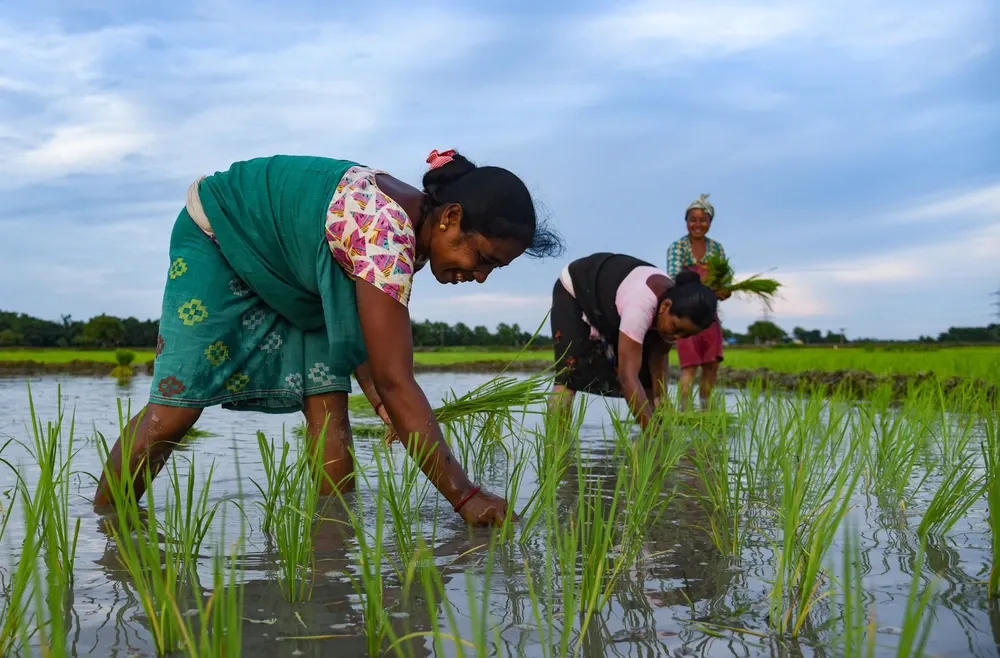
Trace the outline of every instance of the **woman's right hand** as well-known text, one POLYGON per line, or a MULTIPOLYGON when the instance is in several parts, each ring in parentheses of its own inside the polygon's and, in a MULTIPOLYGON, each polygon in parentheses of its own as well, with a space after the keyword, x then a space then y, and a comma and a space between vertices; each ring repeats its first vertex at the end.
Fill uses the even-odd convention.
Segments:
POLYGON ((459 508, 459 513, 469 525, 478 526, 501 526, 508 520, 515 522, 519 520, 513 509, 509 509, 507 502, 504 498, 495 495, 484 490, 480 490, 459 508))

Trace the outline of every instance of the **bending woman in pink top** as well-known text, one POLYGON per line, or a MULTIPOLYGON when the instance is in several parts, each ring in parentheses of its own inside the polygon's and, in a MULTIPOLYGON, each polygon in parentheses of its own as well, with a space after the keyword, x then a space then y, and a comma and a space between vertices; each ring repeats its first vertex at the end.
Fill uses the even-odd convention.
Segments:
MULTIPOLYGON (((723 359, 723 335, 717 316, 708 328, 694 336, 677 340, 678 359, 681 368, 680 389, 680 404, 683 411, 689 407, 691 387, 700 367, 701 377, 699 392, 702 408, 707 408, 711 392, 716 382, 719 364, 723 359)), ((708 195, 704 194, 687 208, 685 219, 689 234, 670 245, 667 255, 667 274, 675 278, 685 271, 693 272, 703 279, 707 273, 706 261, 714 254, 725 255, 722 245, 706 236, 714 217, 714 207, 707 200, 708 195)), ((724 300, 729 297, 729 292, 717 292, 718 299, 724 300)))
POLYGON ((553 290, 551 321, 558 371, 553 401, 568 407, 576 391, 611 397, 624 397, 637 421, 645 429, 651 419, 653 407, 665 398, 668 350, 672 341, 701 332, 715 320, 717 300, 713 291, 704 285, 696 274, 684 271, 674 281, 663 271, 641 260, 623 254, 597 253, 570 263, 563 271, 553 290))

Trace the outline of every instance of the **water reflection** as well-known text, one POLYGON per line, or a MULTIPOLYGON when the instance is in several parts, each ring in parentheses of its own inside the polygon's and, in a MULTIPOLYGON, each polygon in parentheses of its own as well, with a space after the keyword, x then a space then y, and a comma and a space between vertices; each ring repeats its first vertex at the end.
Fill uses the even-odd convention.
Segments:
MULTIPOLYGON (((774 553, 767 539, 776 531, 762 514, 739 556, 722 555, 703 530, 712 520, 694 497, 683 493, 695 484, 681 469, 672 483, 678 489, 662 518, 649 529, 641 561, 617 582, 610 605, 590 622, 581 641, 582 655, 643 656, 836 656, 838 604, 832 597, 801 641, 741 633, 732 628, 767 631, 767 603, 774 553)), ((246 584, 244 651, 247 655, 364 655, 364 619, 348 574, 355 573, 359 544, 337 503, 328 505, 314 531, 315 578, 310 602, 287 604, 276 581, 277 556, 273 545, 258 529, 260 520, 249 478, 263 479, 256 448, 256 431, 277 438, 299 418, 235 413, 210 409, 198 426, 217 435, 187 441, 181 454, 194 454, 203 473, 216 460, 211 500, 238 499, 247 513, 250 532, 243 562, 246 584), (305 635, 336 635, 328 639, 278 639, 305 635)), ((433 490, 420 509, 424 524, 413 530, 432 542, 448 601, 428 605, 418 583, 406 594, 398 576, 387 571, 384 598, 397 633, 428 631, 452 614, 466 638, 473 634, 468 588, 487 603, 505 655, 541 656, 541 637, 529 602, 526 572, 539 584, 546 578, 544 544, 536 539, 505 544, 497 553, 491 582, 484 584, 486 532, 469 531, 433 490)), ((76 567, 70 638, 74 655, 154 655, 148 624, 111 537, 89 505, 93 482, 84 473, 96 474, 100 468, 95 445, 82 443, 73 469, 79 471, 69 516, 83 518, 76 567)), ((987 594, 978 566, 991 561, 980 503, 949 537, 929 539, 924 574, 937 585, 935 628, 928 650, 938 655, 995 656, 1000 634, 1000 608, 987 594)), ((860 569, 868 599, 876 609, 880 644, 893 646, 920 543, 913 530, 919 519, 911 509, 881 505, 859 493, 852 516, 859 524, 863 546, 860 569)), ((41 418, 54 419, 59 382, 67 412, 75 412, 77 434, 99 431, 110 439, 117 435, 118 415, 114 399, 125 391, 142 399, 149 386, 148 377, 137 377, 121 390, 112 378, 69 378, 35 378, 31 388, 41 418)), ((584 462, 570 465, 556 493, 562 519, 575 506, 580 470, 607 495, 614 490, 617 467, 604 437, 611 429, 609 412, 599 400, 590 406, 581 437, 584 462)), ((27 390, 22 380, 0 380, 0 435, 26 439, 27 390)), ((483 375, 421 375, 420 382, 436 401, 451 388, 461 392, 487 379, 483 375)), ((478 477, 495 489, 510 481, 510 464, 504 451, 496 448, 479 461, 478 477)), ((14 522, 4 538, 0 567, 16 559, 20 531, 14 522)), ((376 496, 364 485, 347 502, 364 506, 370 525, 376 496)), ((207 596, 211 563, 206 554, 194 590, 207 596)), ((431 643, 419 638, 404 649, 411 656, 433 655, 431 643)), ((535 488, 530 469, 515 508, 522 510, 535 488)), ((358 440, 359 464, 371 464, 373 443, 358 440)), ((839 534, 828 556, 838 575, 842 548, 839 534)), ((224 523, 226 538, 239 534, 239 519, 232 513, 224 523)), ((394 557, 393 532, 386 527, 386 550, 394 557)), ((11 484, 5 471, 0 476, 0 492, 11 484)), ((747 429, 742 421, 730 434, 747 429)), ((17 451, 4 455, 18 461, 17 451)), ((937 487, 933 476, 925 486, 937 487)))

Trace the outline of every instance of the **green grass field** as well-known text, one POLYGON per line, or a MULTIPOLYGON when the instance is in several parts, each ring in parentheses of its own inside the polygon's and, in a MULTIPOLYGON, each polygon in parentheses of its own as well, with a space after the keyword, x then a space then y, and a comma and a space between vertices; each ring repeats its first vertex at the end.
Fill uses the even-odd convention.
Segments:
MULTIPOLYGON (((799 372, 807 370, 867 370, 878 374, 901 373, 908 374, 931 371, 940 377, 960 376, 978 378, 1000 384, 1000 346, 994 347, 963 347, 932 349, 868 349, 857 347, 834 349, 826 347, 780 348, 730 348, 726 350, 725 366, 744 369, 766 368, 783 372, 799 372)), ((31 361, 53 363, 63 363, 75 360, 114 363, 114 350, 78 350, 77 349, 0 349, 0 361, 31 361)), ((517 353, 510 351, 456 350, 418 351, 414 358, 419 364, 442 365, 479 361, 503 361, 513 359, 517 353)), ((519 358, 526 360, 550 359, 553 355, 548 349, 522 353, 519 358)), ((137 364, 154 359, 153 350, 137 350, 137 364)))
POLYGON ((930 349, 867 350, 861 347, 834 349, 826 347, 784 348, 771 349, 746 348, 728 349, 725 354, 725 365, 735 368, 747 369, 764 368, 785 372, 799 372, 807 370, 865 370, 880 374, 898 373, 909 374, 932 371, 939 377, 961 376, 981 379, 1000 384, 1000 346, 994 347, 962 347, 930 349))
MULTIPOLYGON (((73 361, 85 361, 115 363, 115 350, 88 350, 53 348, 41 349, 0 349, 0 361, 31 361, 45 363, 65 363, 73 361)), ((462 363, 478 361, 505 361, 513 359, 517 353, 512 351, 453 350, 439 351, 416 352, 415 357, 416 362, 429 365, 462 363)), ((524 360, 543 360, 552 358, 552 352, 547 350, 525 352, 520 358, 524 360)), ((135 350, 137 363, 144 363, 155 358, 155 350, 147 349, 135 350)))

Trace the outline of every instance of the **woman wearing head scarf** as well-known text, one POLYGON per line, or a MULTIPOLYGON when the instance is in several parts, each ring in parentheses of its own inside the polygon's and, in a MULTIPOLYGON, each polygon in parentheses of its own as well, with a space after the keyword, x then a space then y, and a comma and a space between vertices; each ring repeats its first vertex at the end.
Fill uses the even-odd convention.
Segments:
MULTIPOLYGON (((681 408, 686 410, 689 405, 692 384, 700 367, 701 375, 699 394, 703 410, 707 408, 712 389, 716 382, 719 364, 723 359, 723 335, 717 316, 707 329, 693 336, 677 339, 677 349, 679 364, 681 368, 680 387, 681 408)), ((693 271, 703 279, 707 274, 706 262, 713 255, 726 256, 722 245, 706 236, 714 217, 714 208, 708 200, 708 194, 704 194, 688 206, 685 217, 688 234, 675 242, 668 248, 666 273, 674 278, 684 271, 693 271)), ((723 291, 716 293, 720 300, 728 299, 730 293, 723 291)))
POLYGON ((716 295, 692 272, 681 272, 674 281, 665 272, 639 259, 624 254, 598 253, 569 263, 554 285, 551 324, 557 363, 557 373, 552 404, 566 410, 577 391, 612 397, 625 397, 636 420, 644 430, 650 421, 655 403, 665 398, 665 384, 669 344, 680 337, 697 334, 716 318, 716 295))
MULTIPOLYGON (((439 283, 479 282, 525 253, 539 257, 560 250, 559 239, 538 224, 531 196, 520 178, 502 168, 477 166, 454 151, 432 152, 419 190, 382 171, 350 161, 316 157, 278 155, 240 162, 194 183, 173 228, 152 388, 147 407, 128 425, 136 440, 130 459, 138 499, 145 492, 144 463, 154 476, 206 407, 285 413, 302 411, 313 446, 325 429, 323 493, 354 488, 354 471, 347 403, 352 373, 380 415, 404 437, 409 454, 422 454, 421 469, 446 499, 470 524, 499 524, 508 516, 506 501, 475 486, 452 455, 423 392, 414 379, 411 328, 408 306, 414 274, 426 264, 439 283)), ((121 474, 121 441, 111 450, 107 473, 121 474)), ((106 479, 101 477, 94 504, 110 503, 106 479)))

